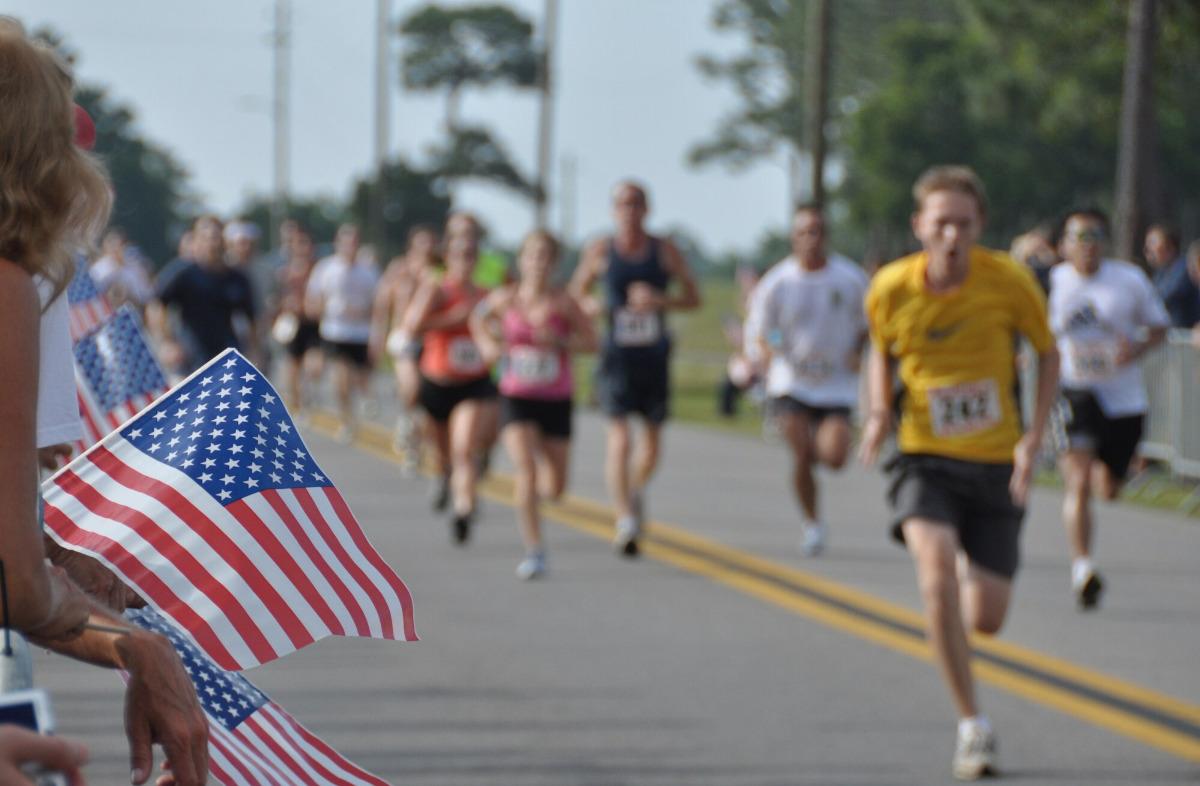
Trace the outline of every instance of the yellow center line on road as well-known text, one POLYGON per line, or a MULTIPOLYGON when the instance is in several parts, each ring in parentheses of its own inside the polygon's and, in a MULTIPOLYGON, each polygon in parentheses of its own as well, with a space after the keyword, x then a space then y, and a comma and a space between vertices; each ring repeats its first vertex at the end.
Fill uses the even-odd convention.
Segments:
MULTIPOLYGON (((803 617, 922 661, 931 661, 921 614, 852 587, 742 551, 659 521, 651 521, 645 530, 641 553, 646 557, 700 576, 803 617)), ((998 688, 1188 760, 1200 763, 1200 707, 1094 670, 1008 642, 984 636, 972 636, 973 668, 978 679, 998 688)), ((614 512, 603 504, 566 494, 561 501, 544 505, 544 517, 606 541, 612 537, 614 512)), ((356 437, 356 446, 391 463, 399 462, 386 428, 364 424, 356 437)), ((513 504, 512 477, 494 472, 480 487, 481 495, 509 506, 513 504)), ((314 418, 314 425, 325 434, 333 434, 335 422, 323 412, 314 418)))

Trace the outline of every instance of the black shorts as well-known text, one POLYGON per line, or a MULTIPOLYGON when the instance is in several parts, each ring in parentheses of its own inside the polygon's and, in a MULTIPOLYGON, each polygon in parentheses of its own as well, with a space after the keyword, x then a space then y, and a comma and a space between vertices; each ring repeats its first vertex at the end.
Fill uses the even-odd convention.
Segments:
POLYGON ((369 366, 368 343, 334 341, 326 339, 324 343, 326 351, 332 358, 344 360, 360 368, 365 368, 369 366))
POLYGON ((319 322, 315 320, 299 319, 297 325, 296 332, 291 341, 287 343, 285 349, 289 357, 299 361, 309 350, 320 346, 322 342, 319 333, 319 322))
POLYGON ((459 384, 449 385, 438 383, 422 375, 418 392, 418 403, 435 422, 444 423, 448 421, 453 410, 461 403, 468 400, 486 400, 495 398, 498 392, 490 377, 485 377, 459 384))
POLYGON ((972 563, 1010 579, 1015 575, 1019 561, 1019 537, 1025 510, 1013 503, 1009 490, 1013 465, 973 462, 932 455, 900 454, 887 465, 892 481, 887 497, 894 511, 891 534, 899 542, 904 543, 902 526, 908 519, 919 518, 949 524, 956 529, 961 546, 972 563))
POLYGON ((1132 459, 1141 440, 1144 424, 1144 415, 1140 414, 1113 418, 1106 415, 1095 396, 1089 391, 1064 389, 1061 396, 1067 408, 1064 426, 1067 449, 1089 451, 1108 468, 1113 478, 1120 482, 1125 478, 1132 459))
POLYGON ((572 434, 572 420, 573 404, 572 399, 548 400, 503 396, 501 402, 501 422, 503 427, 513 423, 531 423, 537 426, 542 435, 546 437, 569 439, 572 434))
POLYGON ((596 393, 602 411, 610 417, 622 417, 632 414, 639 414, 649 423, 660 424, 666 421, 669 415, 669 359, 666 352, 637 356, 616 350, 610 350, 602 354, 596 373, 596 393))
POLYGON ((852 409, 847 406, 821 406, 813 405, 791 396, 779 396, 771 399, 770 406, 773 415, 793 414, 807 416, 812 426, 818 426, 826 417, 839 417, 848 419, 852 409))

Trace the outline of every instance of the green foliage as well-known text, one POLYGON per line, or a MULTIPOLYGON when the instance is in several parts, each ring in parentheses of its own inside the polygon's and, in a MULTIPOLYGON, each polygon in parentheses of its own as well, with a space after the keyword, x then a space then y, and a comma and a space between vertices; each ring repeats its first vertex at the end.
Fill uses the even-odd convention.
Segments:
MULTIPOLYGON (((849 121, 846 142, 849 174, 841 195, 848 203, 854 223, 875 229, 895 252, 907 241, 911 183, 923 168, 939 162, 973 165, 987 185, 991 204, 987 242, 1005 247, 1013 235, 1056 217, 1069 206, 1092 203, 1112 207, 1125 49, 1126 4, 1114 0, 1089 4, 1027 0, 958 0, 956 23, 941 25, 897 24, 884 39, 882 49, 894 66, 849 121)), ((1184 119, 1200 111, 1196 89, 1198 32, 1195 10, 1183 3, 1167 4, 1163 7, 1163 41, 1156 70, 1156 105, 1162 140, 1163 187, 1179 205, 1198 174, 1196 154, 1200 133, 1184 119), (1179 54, 1192 53, 1191 66, 1175 67, 1189 61, 1179 54)))
POLYGON ((142 136, 136 127, 134 111, 110 97, 104 87, 84 86, 76 91, 76 101, 94 120, 97 135, 94 152, 105 165, 112 183, 115 199, 111 223, 124 229, 129 239, 157 264, 161 265, 174 256, 174 239, 182 232, 195 208, 189 197, 186 171, 168 151, 142 136))
MULTIPOLYGON (((127 237, 155 263, 161 265, 174 256, 175 240, 197 210, 189 192, 188 173, 169 151, 143 136, 136 126, 134 110, 110 96, 106 87, 83 84, 76 87, 75 100, 91 117, 96 127, 96 142, 93 152, 105 164, 115 195, 111 225, 123 227, 127 237)), ((51 28, 42 28, 34 31, 34 37, 57 50, 64 60, 73 66, 77 55, 61 35, 51 28)))
MULTIPOLYGON (((705 79, 727 84, 739 99, 740 108, 722 118, 713 137, 692 147, 687 158, 694 165, 722 162, 739 169, 783 148, 796 153, 805 148, 805 121, 806 42, 809 0, 720 0, 713 13, 713 27, 721 32, 739 36, 748 45, 744 53, 723 59, 708 54, 698 57, 696 65, 705 79)), ((854 108, 856 99, 892 67, 875 43, 882 32, 898 20, 934 21, 948 17, 947 0, 838 0, 832 3, 830 125, 826 130, 836 154, 841 113, 854 108)))
POLYGON ((434 147, 431 152, 431 170, 440 176, 451 180, 468 179, 479 179, 497 184, 527 198, 534 199, 539 191, 537 185, 531 182, 517 170, 505 148, 487 129, 481 126, 455 128, 446 144, 434 147))
POLYGON ((380 178, 372 177, 359 180, 354 186, 348 209, 349 217, 362 228, 364 241, 380 249, 384 259, 406 247, 408 231, 420 224, 443 225, 450 210, 450 201, 438 174, 413 168, 402 159, 387 163, 380 178), (382 211, 382 235, 378 223, 371 220, 373 205, 380 204, 377 200, 381 187, 383 192, 382 211))
MULTIPOLYGON (((1005 247, 1012 236, 1083 202, 1112 207, 1129 4, 1120 0, 1080 3, 1075 0, 844 0, 834 4, 830 148, 846 174, 833 205, 845 215, 844 229, 875 253, 898 254, 912 243, 908 227, 913 179, 932 163, 966 163, 977 169, 988 187, 991 204, 987 242, 1005 247)), ((725 118, 713 138, 691 150, 693 164, 719 160, 742 166, 787 144, 798 151, 803 127, 803 50, 806 0, 721 0, 713 17, 717 29, 739 34, 748 45, 744 53, 728 59, 701 58, 701 72, 732 87, 742 103, 737 112, 725 118)), ((1150 187, 1165 196, 1169 218, 1181 219, 1185 227, 1200 228, 1200 199, 1193 185, 1200 179, 1200 89, 1200 6, 1191 0, 1160 0, 1160 36, 1154 75, 1159 181, 1150 187)))
POLYGON ((457 90, 467 86, 484 87, 502 83, 522 88, 536 86, 539 78, 540 53, 533 43, 533 24, 504 5, 483 5, 449 8, 429 4, 413 12, 401 23, 399 31, 404 43, 402 78, 406 87, 415 90, 457 90))
POLYGON ((462 91, 467 88, 485 88, 504 85, 520 88, 536 88, 541 82, 541 48, 534 40, 532 23, 504 5, 478 5, 447 8, 431 4, 418 9, 402 20, 398 30, 402 41, 402 82, 407 88, 419 91, 443 91, 446 96, 446 142, 432 150, 432 171, 449 180, 472 178, 490 181, 533 201, 539 197, 538 187, 518 170, 509 154, 487 129, 477 125, 463 126, 458 117, 462 91))

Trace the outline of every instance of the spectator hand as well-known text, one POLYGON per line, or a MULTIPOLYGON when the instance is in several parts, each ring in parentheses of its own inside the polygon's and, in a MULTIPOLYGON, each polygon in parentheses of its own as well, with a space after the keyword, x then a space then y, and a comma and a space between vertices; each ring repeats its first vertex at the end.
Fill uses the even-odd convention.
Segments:
POLYGON ((118 646, 122 656, 122 665, 129 674, 125 706, 125 727, 130 746, 132 784, 144 784, 151 776, 153 765, 152 745, 157 743, 163 748, 166 759, 164 774, 155 782, 160 786, 200 786, 206 782, 208 770, 208 734, 207 723, 191 682, 176 652, 165 638, 145 631, 136 631, 121 638, 118 646))
POLYGON ((81 553, 61 548, 50 556, 52 563, 64 569, 69 577, 86 593, 119 615, 127 608, 142 608, 146 602, 135 592, 124 584, 116 575, 97 560, 81 553))
POLYGON ((88 755, 86 748, 79 744, 63 738, 43 735, 17 726, 0 726, 0 784, 7 786, 33 786, 33 782, 21 772, 21 766, 33 764, 48 772, 61 773, 67 777, 70 786, 87 786, 79 768, 86 762, 88 755))
POLYGON ((38 451, 38 460, 41 467, 49 471, 56 471, 60 466, 60 462, 64 463, 70 458, 73 451, 73 446, 68 443, 61 443, 41 448, 38 451))

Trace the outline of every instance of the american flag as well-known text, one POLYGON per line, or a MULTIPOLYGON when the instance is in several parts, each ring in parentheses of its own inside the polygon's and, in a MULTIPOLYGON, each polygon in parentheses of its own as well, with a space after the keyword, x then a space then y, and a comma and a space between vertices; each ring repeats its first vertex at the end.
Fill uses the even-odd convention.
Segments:
POLYGON ((271 786, 278 783, 293 786, 388 786, 386 782, 351 763, 301 725, 242 676, 219 668, 161 616, 148 609, 127 612, 126 617, 141 627, 165 635, 176 649, 193 684, 209 724, 209 762, 211 775, 226 786, 271 786))
POLYGON ((43 484, 46 527, 59 544, 100 558, 225 669, 241 669, 268 662, 329 635, 349 635, 415 641, 410 592, 371 545, 338 490, 316 464, 270 383, 235 350, 228 349, 43 484))
POLYGON ((131 307, 125 306, 95 330, 74 344, 77 392, 85 433, 83 440, 76 444, 77 452, 83 452, 155 400, 169 389, 166 380, 142 333, 138 316, 131 307))
POLYGON ((114 312, 107 300, 97 287, 87 268, 87 261, 81 258, 77 262, 76 272, 66 291, 69 305, 69 328, 72 341, 78 341, 103 323, 114 312))

